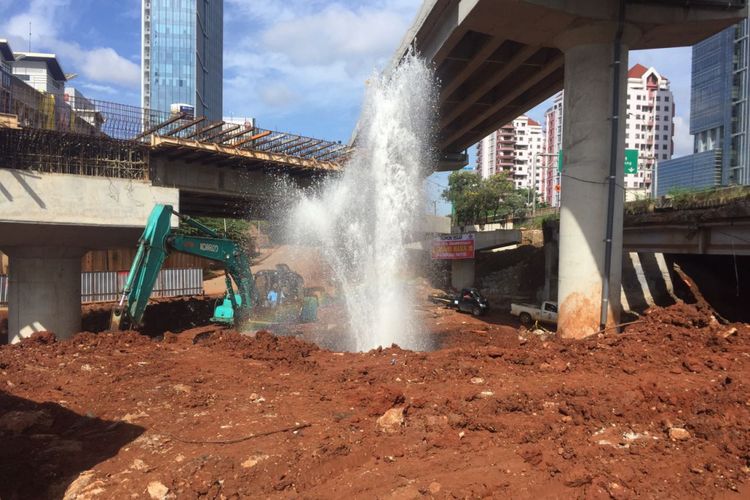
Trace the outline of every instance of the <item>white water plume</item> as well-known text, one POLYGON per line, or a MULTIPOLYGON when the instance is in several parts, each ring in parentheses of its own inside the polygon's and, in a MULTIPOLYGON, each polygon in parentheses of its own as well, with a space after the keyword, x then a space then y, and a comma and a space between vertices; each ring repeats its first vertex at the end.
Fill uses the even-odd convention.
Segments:
POLYGON ((300 240, 320 245, 340 285, 348 311, 351 336, 350 348, 360 351, 395 343, 404 348, 419 349, 419 327, 414 317, 413 296, 406 290, 409 273, 406 245, 424 212, 422 180, 433 161, 432 144, 436 97, 436 87, 433 72, 422 59, 411 53, 390 75, 373 77, 369 82, 361 116, 354 154, 346 164, 344 173, 324 186, 319 195, 301 200, 291 220, 291 229, 300 240))

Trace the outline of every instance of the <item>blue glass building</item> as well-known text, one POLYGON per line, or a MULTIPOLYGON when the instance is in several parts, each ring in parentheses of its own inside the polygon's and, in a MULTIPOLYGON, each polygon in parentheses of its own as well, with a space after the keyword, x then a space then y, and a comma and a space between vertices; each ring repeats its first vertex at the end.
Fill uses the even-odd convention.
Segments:
POLYGON ((196 116, 204 116, 211 120, 222 119, 223 97, 223 0, 142 0, 142 107, 162 111, 170 111, 174 103, 192 106, 196 116))
POLYGON ((748 47, 748 19, 741 22, 695 45, 692 54, 691 106, 690 131, 694 138, 694 155, 662 162, 658 165, 657 194, 667 194, 672 188, 706 188, 723 185, 740 184, 750 184, 750 121, 748 71, 750 64, 750 51, 748 47))
POLYGON ((725 184, 729 183, 732 139, 732 81, 735 27, 733 26, 695 45, 692 50, 691 101, 690 132, 694 137, 694 154, 718 149, 722 154, 722 175, 719 183, 725 184))

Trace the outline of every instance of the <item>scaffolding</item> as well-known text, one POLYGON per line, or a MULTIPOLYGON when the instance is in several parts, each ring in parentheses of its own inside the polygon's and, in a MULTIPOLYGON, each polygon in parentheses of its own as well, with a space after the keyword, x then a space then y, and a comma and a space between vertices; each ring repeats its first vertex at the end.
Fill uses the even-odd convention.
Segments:
POLYGON ((313 171, 338 171, 351 153, 349 145, 255 127, 251 122, 242 124, 208 120, 185 112, 173 113, 153 110, 112 102, 90 99, 77 95, 41 93, 12 76, 10 109, 22 131, 0 127, 0 153, 5 159, 4 168, 34 169, 40 171, 131 178, 146 178, 148 174, 148 157, 156 138, 173 139, 200 150, 220 148, 224 156, 223 164, 236 155, 238 165, 245 164, 249 153, 272 156, 276 165, 287 164, 292 168, 302 166, 313 171))
POLYGON ((119 140, 100 135, 88 135, 50 130, 28 128, 12 129, 0 129, 0 155, 3 159, 2 167, 6 168, 44 172, 143 180, 148 179, 149 173, 149 151, 147 146, 136 142, 119 140))

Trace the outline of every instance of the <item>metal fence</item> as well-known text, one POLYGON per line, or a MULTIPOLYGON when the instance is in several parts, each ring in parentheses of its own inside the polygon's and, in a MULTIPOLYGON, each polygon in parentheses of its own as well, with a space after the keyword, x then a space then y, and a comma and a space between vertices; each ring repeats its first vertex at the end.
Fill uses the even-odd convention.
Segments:
MULTIPOLYGON (((151 297, 173 297, 189 295, 200 295, 204 294, 203 283, 203 269, 167 269, 160 271, 151 297)), ((127 271, 120 272, 86 272, 81 274, 81 302, 104 302, 118 300, 127 276, 127 271)), ((8 279, 6 275, 0 275, 0 304, 7 304, 8 284, 8 279)))

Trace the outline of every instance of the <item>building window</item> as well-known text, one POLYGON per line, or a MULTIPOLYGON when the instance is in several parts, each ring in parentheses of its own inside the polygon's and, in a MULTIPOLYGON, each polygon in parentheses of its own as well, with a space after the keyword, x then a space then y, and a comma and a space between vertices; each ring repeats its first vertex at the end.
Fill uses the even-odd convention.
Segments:
POLYGON ((662 159, 666 160, 667 158, 667 154, 663 154, 662 157, 662 159))
POLYGON ((670 97, 669 96, 665 96, 665 101, 668 102, 670 101, 670 97))

